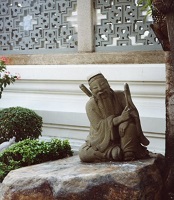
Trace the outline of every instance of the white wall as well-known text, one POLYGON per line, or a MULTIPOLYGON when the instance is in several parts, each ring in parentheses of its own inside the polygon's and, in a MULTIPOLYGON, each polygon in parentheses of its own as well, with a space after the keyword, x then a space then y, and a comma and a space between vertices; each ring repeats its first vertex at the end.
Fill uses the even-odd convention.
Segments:
POLYGON ((110 83, 114 90, 119 89, 123 90, 123 86, 125 82, 129 83, 134 103, 138 109, 141 119, 143 131, 150 140, 149 151, 164 153, 165 145, 165 64, 116 64, 111 65, 106 65, 27 65, 21 65, 7 66, 11 73, 20 73, 22 79, 9 86, 3 91, 0 108, 3 108, 13 106, 23 106, 34 110, 43 117, 43 136, 49 136, 61 138, 69 138, 74 150, 78 150, 79 146, 84 142, 89 130, 89 123, 85 111, 85 105, 89 98, 79 89, 79 85, 84 82, 87 87, 86 77, 93 72, 99 71, 103 73, 110 83))

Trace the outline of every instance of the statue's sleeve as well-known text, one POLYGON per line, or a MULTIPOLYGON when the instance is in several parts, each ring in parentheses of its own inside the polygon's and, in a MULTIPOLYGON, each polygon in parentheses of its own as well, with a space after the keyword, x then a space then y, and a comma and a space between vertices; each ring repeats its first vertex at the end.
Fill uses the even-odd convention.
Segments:
POLYGON ((95 104, 96 103, 90 102, 88 104, 87 102, 86 109, 87 115, 90 122, 90 133, 87 139, 89 141, 87 141, 95 150, 99 150, 100 152, 104 152, 107 148, 109 144, 113 137, 113 121, 114 115, 112 115, 108 117, 105 119, 103 119, 100 113, 95 104))

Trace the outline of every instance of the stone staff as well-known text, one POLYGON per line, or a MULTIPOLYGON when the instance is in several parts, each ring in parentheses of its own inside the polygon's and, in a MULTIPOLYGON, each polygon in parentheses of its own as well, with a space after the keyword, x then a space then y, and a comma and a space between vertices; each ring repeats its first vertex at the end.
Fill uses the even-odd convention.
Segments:
POLYGON ((93 96, 92 95, 92 94, 87 87, 83 84, 82 84, 78 86, 80 87, 80 89, 89 97, 93 96))
POLYGON ((124 85, 124 91, 126 102, 126 106, 129 111, 130 109, 130 115, 132 115, 135 121, 136 126, 137 128, 137 132, 139 136, 141 143, 146 146, 149 144, 149 140, 144 136, 141 126, 138 110, 136 108, 132 100, 130 92, 129 86, 126 82, 124 85), (134 111, 137 110, 137 112, 134 111))

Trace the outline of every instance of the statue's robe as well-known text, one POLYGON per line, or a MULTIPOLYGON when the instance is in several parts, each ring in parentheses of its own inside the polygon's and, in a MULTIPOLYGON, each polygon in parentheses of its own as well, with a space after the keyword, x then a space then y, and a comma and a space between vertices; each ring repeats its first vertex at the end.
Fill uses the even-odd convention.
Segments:
POLYGON ((127 123, 134 124, 134 127, 129 125, 127 129, 131 129, 131 134, 124 134, 120 135, 119 126, 115 126, 113 123, 113 118, 117 117, 121 115, 126 106, 125 95, 123 91, 111 91, 111 96, 112 94, 110 109, 106 110, 102 110, 105 108, 100 108, 97 100, 92 96, 86 105, 86 111, 88 118, 90 122, 90 132, 87 137, 86 142, 81 148, 79 152, 79 155, 82 161, 87 162, 92 162, 100 160, 113 160, 111 153, 114 148, 118 147, 118 157, 114 160, 123 160, 123 155, 122 157, 123 151, 137 151, 137 148, 140 143, 139 135, 143 135, 140 123, 138 112, 131 100, 130 105, 132 110, 136 115, 136 119, 132 117, 127 123))

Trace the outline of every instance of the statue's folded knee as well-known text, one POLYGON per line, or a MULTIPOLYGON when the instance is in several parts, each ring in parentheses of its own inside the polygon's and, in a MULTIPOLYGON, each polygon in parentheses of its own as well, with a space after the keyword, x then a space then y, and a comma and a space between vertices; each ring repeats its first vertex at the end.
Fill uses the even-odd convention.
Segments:
POLYGON ((135 124, 133 123, 128 123, 130 122, 126 123, 123 123, 119 125, 118 130, 119 130, 119 134, 121 138, 125 136, 126 133, 126 135, 129 134, 137 134, 137 129, 135 124))

